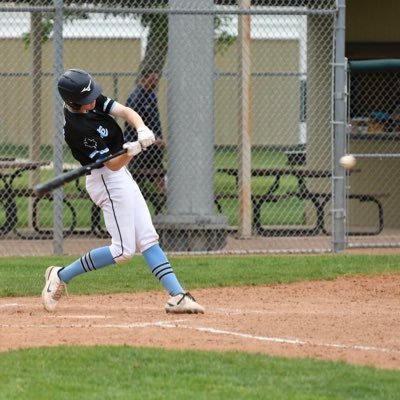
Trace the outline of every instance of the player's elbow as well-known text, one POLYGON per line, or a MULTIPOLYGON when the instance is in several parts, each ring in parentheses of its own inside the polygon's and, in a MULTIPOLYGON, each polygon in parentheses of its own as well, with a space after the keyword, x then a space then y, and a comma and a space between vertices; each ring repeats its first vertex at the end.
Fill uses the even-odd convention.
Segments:
POLYGON ((114 172, 119 170, 120 168, 121 170, 121 167, 117 167, 112 164, 111 165, 105 164, 106 167, 112 171, 114 171, 114 172))
POLYGON ((119 156, 104 163, 105 166, 112 171, 117 171, 126 165, 126 164, 125 160, 122 160, 122 156, 119 156))

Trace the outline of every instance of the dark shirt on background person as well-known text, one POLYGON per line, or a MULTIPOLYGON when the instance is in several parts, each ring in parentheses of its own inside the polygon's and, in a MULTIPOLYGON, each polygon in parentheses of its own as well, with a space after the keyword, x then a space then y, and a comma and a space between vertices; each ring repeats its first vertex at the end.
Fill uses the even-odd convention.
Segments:
MULTIPOLYGON (((159 195, 164 196, 165 192, 164 172, 163 163, 163 155, 165 144, 162 135, 160 116, 156 91, 159 80, 159 74, 153 71, 148 71, 143 73, 139 83, 135 88, 126 101, 126 105, 134 110, 141 115, 144 122, 153 132, 155 136, 155 143, 135 157, 129 165, 129 169, 135 178, 135 169, 159 171, 159 173, 152 174, 146 179, 153 183, 156 191, 159 195)), ((128 141, 133 141, 137 140, 137 131, 127 124, 125 125, 124 138, 128 141)), ((141 179, 136 176, 136 181, 141 179)))

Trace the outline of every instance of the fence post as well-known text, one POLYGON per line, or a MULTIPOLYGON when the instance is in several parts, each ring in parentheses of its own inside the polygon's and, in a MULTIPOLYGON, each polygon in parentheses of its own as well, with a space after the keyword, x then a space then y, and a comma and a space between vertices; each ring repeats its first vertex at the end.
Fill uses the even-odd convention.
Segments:
MULTIPOLYGON (((54 126, 54 152, 53 156, 54 164, 54 175, 62 174, 63 166, 63 103, 58 93, 57 84, 59 76, 63 73, 63 38, 62 34, 63 28, 63 0, 54 0, 55 11, 53 35, 53 55, 54 59, 53 68, 53 88, 54 110, 53 120, 54 126)), ((54 191, 53 196, 53 251, 54 255, 63 255, 63 190, 60 188, 54 191)))
POLYGON ((346 70, 345 47, 345 0, 337 0, 338 12, 335 24, 335 48, 334 71, 334 90, 333 141, 333 170, 332 189, 333 193, 332 224, 333 236, 332 234, 333 248, 333 252, 339 252, 344 250, 346 246, 346 173, 343 167, 339 163, 339 159, 346 151, 347 116, 346 109, 346 70))
POLYGON ((168 100, 167 98, 169 128, 168 153, 167 215, 159 215, 154 219, 164 247, 168 250, 182 251, 215 249, 224 242, 227 218, 214 212, 214 60, 213 15, 196 15, 196 9, 213 10, 213 0, 170 0, 171 10, 188 11, 187 15, 173 14, 169 16, 168 100))
MULTIPOLYGON (((251 68, 251 15, 240 15, 238 18, 238 25, 239 67, 240 71, 239 82, 239 99, 240 103, 239 122, 239 131, 240 165, 238 178, 239 200, 239 235, 243 238, 249 238, 252 233, 252 215, 251 192, 251 156, 252 134, 252 109, 251 68)), ((239 0, 239 8, 250 10, 250 0, 239 0)))
MULTIPOLYGON (((42 140, 41 136, 42 128, 41 105, 42 101, 42 27, 41 25, 42 17, 42 12, 31 12, 30 16, 31 38, 30 42, 31 52, 31 128, 29 156, 31 160, 41 160, 41 144, 42 140)), ((40 179, 40 169, 38 169, 30 172, 30 186, 32 187, 38 183, 40 179)), ((28 226, 32 228, 32 211, 33 199, 30 199, 29 203, 28 220, 28 226)))

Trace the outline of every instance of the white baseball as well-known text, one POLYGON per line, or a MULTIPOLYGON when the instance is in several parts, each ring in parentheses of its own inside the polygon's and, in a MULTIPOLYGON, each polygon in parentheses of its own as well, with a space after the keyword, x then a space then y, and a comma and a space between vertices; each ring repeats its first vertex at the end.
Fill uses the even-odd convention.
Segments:
POLYGON ((339 161, 341 165, 342 166, 347 169, 349 169, 353 168, 356 163, 356 159, 353 155, 349 154, 342 156, 339 161))

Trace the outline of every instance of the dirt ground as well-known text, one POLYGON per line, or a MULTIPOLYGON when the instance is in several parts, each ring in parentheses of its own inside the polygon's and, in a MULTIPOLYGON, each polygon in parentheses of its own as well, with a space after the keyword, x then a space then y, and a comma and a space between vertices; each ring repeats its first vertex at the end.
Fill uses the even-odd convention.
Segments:
POLYGON ((215 351, 237 350, 293 357, 310 357, 318 359, 342 360, 352 363, 400 370, 400 274, 374 277, 341 278, 331 281, 322 281, 258 287, 208 289, 196 290, 191 293, 206 307, 205 315, 167 315, 162 307, 167 299, 163 292, 98 296, 79 296, 71 295, 62 299, 56 313, 49 313, 43 310, 39 297, 0 298, 0 351, 41 346, 70 345, 115 345, 146 346, 175 349, 203 349, 215 351))

